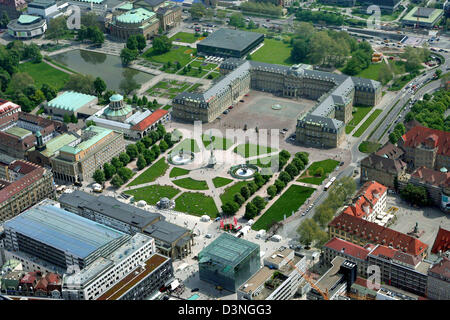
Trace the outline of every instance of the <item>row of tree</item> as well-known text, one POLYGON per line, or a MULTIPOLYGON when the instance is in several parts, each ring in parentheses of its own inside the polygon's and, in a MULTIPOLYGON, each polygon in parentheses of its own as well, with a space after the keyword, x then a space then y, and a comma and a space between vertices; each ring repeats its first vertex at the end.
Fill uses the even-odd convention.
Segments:
POLYGON ((445 89, 441 89, 433 94, 433 96, 425 95, 422 101, 417 101, 406 115, 405 118, 405 123, 415 119, 419 122, 424 126, 434 129, 450 132, 450 116, 445 117, 445 113, 450 105, 450 91, 446 91, 445 89))
POLYGON ((137 159, 136 164, 137 168, 141 170, 149 165, 163 153, 174 145, 174 140, 171 133, 166 133, 163 125, 159 124, 156 130, 151 132, 146 136, 134 144, 127 145, 126 152, 122 152, 118 157, 113 157, 110 163, 105 163, 103 166, 103 170, 98 169, 93 173, 93 178, 96 182, 101 184, 110 179, 113 186, 117 188, 124 184, 133 176, 133 172, 129 168, 125 168, 127 164, 137 159), (161 143, 156 144, 157 140, 161 143))
MULTIPOLYGON (((258 190, 265 184, 269 181, 271 176, 267 175, 263 175, 256 173, 253 180, 248 183, 240 189, 240 192, 233 195, 233 200, 225 203, 221 207, 224 214, 228 216, 231 216, 235 214, 247 199, 248 199, 258 190)), ((258 203, 258 208, 262 206, 263 202, 265 207, 265 200, 259 196, 263 201, 258 200, 253 204, 258 203)), ((260 211, 264 208, 263 208, 258 211, 260 211)))
POLYGON ((400 192, 400 196, 405 200, 409 202, 414 205, 422 206, 426 206, 431 204, 431 202, 427 191, 425 187, 421 186, 416 186, 410 183, 408 183, 406 187, 402 190, 400 192))
POLYGON ((139 56, 139 55, 146 46, 146 41, 145 37, 141 34, 136 34, 138 35, 131 35, 127 40, 126 46, 121 50, 121 55, 120 53, 121 60, 123 65, 128 65, 139 56))
POLYGON ((104 34, 97 26, 91 27, 81 26, 81 30, 78 30, 77 37, 78 40, 84 42, 82 41, 88 40, 92 41, 95 44, 99 45, 103 43, 105 39, 104 34))
POLYGON ((406 129, 404 125, 405 124, 399 123, 394 127, 394 129, 389 135, 389 141, 393 144, 397 143, 401 136, 406 133, 406 129))
POLYGON ((279 17, 283 15, 283 9, 281 5, 280 7, 276 1, 272 2, 274 3, 269 2, 253 1, 248 1, 246 2, 242 2, 240 6, 240 9, 245 12, 247 12, 267 15, 279 17))
POLYGON ((328 12, 320 11, 314 11, 303 9, 300 7, 296 9, 295 15, 296 19, 300 21, 309 22, 320 24, 333 25, 339 26, 343 25, 345 20, 344 16, 339 13, 328 12))
POLYGON ((315 208, 315 213, 312 219, 305 219, 299 227, 297 231, 299 235, 299 239, 302 244, 309 246, 315 242, 318 247, 322 246, 328 239, 328 235, 324 230, 333 218, 339 208, 341 208, 347 201, 351 199, 356 190, 356 182, 350 177, 345 177, 337 181, 336 181, 334 185, 329 191, 327 199, 321 204, 315 208))

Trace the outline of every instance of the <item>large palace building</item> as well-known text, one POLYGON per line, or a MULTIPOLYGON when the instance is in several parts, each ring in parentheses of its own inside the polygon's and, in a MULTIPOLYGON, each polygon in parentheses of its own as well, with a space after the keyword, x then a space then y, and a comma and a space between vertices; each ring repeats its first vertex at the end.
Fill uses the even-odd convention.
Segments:
POLYGON ((251 89, 273 93, 275 95, 294 99, 303 98, 318 100, 318 104, 308 113, 300 114, 297 124, 297 141, 317 147, 332 148, 339 146, 344 139, 344 126, 352 119, 352 109, 354 104, 372 106, 377 104, 381 98, 381 86, 379 82, 368 79, 306 69, 296 65, 291 67, 231 58, 221 64, 220 69, 224 77, 203 93, 192 93, 184 92, 173 98, 173 117, 186 121, 192 121, 199 120, 205 122, 210 122, 214 120, 225 110, 244 95, 251 89))

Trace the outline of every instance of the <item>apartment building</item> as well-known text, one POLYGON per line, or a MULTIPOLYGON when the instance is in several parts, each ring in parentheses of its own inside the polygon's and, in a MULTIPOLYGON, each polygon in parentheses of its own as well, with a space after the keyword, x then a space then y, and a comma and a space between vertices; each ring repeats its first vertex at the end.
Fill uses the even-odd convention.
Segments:
POLYGON ((450 300, 450 260, 446 257, 444 257, 430 268, 428 272, 427 295, 428 298, 436 300, 450 300))
POLYGON ((98 169, 125 150, 124 134, 112 130, 95 126, 90 126, 83 130, 80 141, 74 145, 73 143, 66 145, 59 149, 59 154, 51 159, 51 164, 55 181, 63 183, 79 183, 83 181, 92 181, 92 176, 96 169, 98 169))
POLYGON ((52 172, 44 168, 27 161, 21 160, 15 160, 7 166, 7 174, 0 176, 0 223, 14 217, 26 209, 46 198, 55 198, 56 193, 55 191, 52 172))

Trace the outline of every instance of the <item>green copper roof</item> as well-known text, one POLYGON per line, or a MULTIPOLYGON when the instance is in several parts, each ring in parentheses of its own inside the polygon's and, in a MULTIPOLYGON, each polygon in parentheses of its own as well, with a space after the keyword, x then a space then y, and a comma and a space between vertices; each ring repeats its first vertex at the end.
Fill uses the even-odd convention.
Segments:
POLYGON ((132 23, 134 24, 142 22, 146 20, 150 19, 156 15, 155 13, 147 10, 143 8, 137 8, 139 9, 134 9, 127 12, 117 17, 117 21, 124 23, 132 23))
POLYGON ((37 131, 35 135, 37 137, 38 137, 42 136, 40 132, 41 131, 37 131))
MULTIPOLYGON (((402 20, 407 21, 418 22, 416 21, 427 23, 433 23, 439 16, 443 14, 443 10, 441 9, 434 9, 428 17, 419 17, 415 16, 415 15, 419 9, 419 7, 414 7, 413 9, 404 16, 402 20)), ((432 8, 420 8, 420 10, 427 10, 427 11, 432 8)))
POLYGON ((129 11, 127 10, 132 10, 133 8, 133 3, 127 2, 126 3, 116 9, 122 10, 129 11))
POLYGON ((39 20, 40 20, 40 17, 36 16, 29 15, 23 14, 18 18, 18 23, 21 24, 30 24, 39 20))
POLYGON ((124 116, 132 112, 132 110, 131 106, 127 105, 126 105, 121 108, 117 110, 115 110, 108 108, 104 110, 104 115, 108 117, 119 117, 124 116))
POLYGON ((440 170, 441 172, 446 173, 449 171, 444 167, 443 166, 440 170))
POLYGON ((66 91, 49 102, 47 106, 51 107, 71 111, 75 111, 88 103, 97 98, 94 96, 85 94, 71 91, 66 91))
POLYGON ((94 135, 88 139, 84 141, 83 141, 74 147, 69 146, 67 145, 63 146, 60 150, 60 152, 64 152, 72 154, 78 154, 78 153, 91 147, 106 136, 112 132, 112 130, 104 128, 98 127, 93 125, 84 130, 84 133, 92 132, 94 135))
POLYGON ((119 94, 115 94, 111 96, 109 100, 112 101, 119 101, 123 100, 123 96, 119 94))
POLYGON ((46 149, 41 152, 44 156, 49 157, 53 156, 59 150, 66 145, 71 143, 77 139, 77 137, 71 134, 69 134, 65 133, 65 134, 60 135, 52 139, 46 143, 46 149))
POLYGON ((15 126, 3 131, 9 134, 13 135, 22 139, 26 136, 32 133, 31 131, 21 128, 17 126, 15 126))

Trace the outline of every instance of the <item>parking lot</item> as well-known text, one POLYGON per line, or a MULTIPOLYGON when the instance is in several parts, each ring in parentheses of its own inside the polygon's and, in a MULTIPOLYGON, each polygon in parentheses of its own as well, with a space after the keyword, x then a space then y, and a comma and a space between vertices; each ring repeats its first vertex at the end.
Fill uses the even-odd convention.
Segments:
POLYGON ((418 223, 419 232, 422 233, 419 240, 427 244, 431 249, 440 226, 441 227, 448 230, 450 229, 450 217, 437 208, 428 207, 426 208, 415 208, 403 201, 398 196, 387 196, 387 209, 392 206, 398 207, 399 209, 395 215, 397 217, 395 223, 389 226, 392 229, 406 234, 414 229, 416 222, 418 223))

